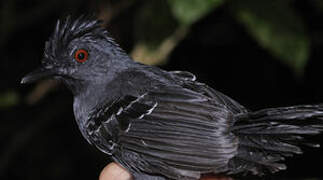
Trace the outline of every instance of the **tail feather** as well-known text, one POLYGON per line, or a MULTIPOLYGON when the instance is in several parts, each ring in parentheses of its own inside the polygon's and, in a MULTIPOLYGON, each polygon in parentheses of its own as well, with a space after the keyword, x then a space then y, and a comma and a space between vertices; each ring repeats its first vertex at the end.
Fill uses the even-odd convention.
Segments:
POLYGON ((236 116, 237 120, 231 130, 239 139, 239 144, 238 153, 229 163, 230 173, 246 173, 250 172, 256 175, 262 175, 267 172, 273 173, 287 168, 282 162, 287 157, 302 153, 301 146, 319 147, 319 144, 315 143, 307 142, 306 137, 318 134, 323 132, 323 105, 304 105, 299 106, 265 109, 257 111, 240 114, 236 116))

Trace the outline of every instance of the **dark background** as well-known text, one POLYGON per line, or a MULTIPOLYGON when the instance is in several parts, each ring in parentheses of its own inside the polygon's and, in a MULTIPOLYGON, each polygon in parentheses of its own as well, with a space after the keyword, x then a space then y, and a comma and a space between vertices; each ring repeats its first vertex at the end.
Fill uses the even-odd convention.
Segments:
MULTIPOLYGON (((72 94, 63 86, 57 82, 45 80, 36 84, 25 86, 20 85, 20 80, 25 74, 38 66, 42 57, 44 44, 53 30, 57 19, 62 18, 69 14, 78 15, 85 13, 94 13, 104 20, 106 27, 117 41, 127 52, 131 53, 139 42, 146 42, 141 41, 144 33, 155 33, 158 40, 160 32, 173 31, 178 25, 172 16, 163 15, 164 19, 155 19, 154 14, 137 16, 150 1, 146 0, 133 1, 129 0, 112 1, 58 0, 47 1, 35 0, 26 1, 18 0, 1 0, 0 5, 0 52, 1 56, 0 67, 0 179, 97 179, 101 170, 109 161, 108 157, 91 146, 84 140, 79 131, 73 116, 72 105, 72 94), (158 24, 160 20, 165 21, 162 25, 164 29, 151 28, 148 24, 158 24)), ((204 82, 233 98, 250 109, 254 110, 268 107, 285 106, 297 104, 311 104, 323 102, 323 51, 323 9, 318 9, 319 3, 314 0, 300 1, 302 0, 291 1, 290 5, 303 20, 307 35, 310 41, 310 53, 301 72, 297 72, 282 60, 263 47, 234 16, 230 4, 235 2, 225 3, 210 11, 186 28, 188 33, 180 39, 172 50, 166 53, 159 63, 162 68, 169 70, 187 70, 197 75, 199 81, 204 82)), ((323 157, 323 149, 305 149, 305 154, 287 160, 288 170, 274 175, 260 178, 250 176, 244 179, 323 179, 322 167, 323 157)), ((152 6, 167 8, 166 1, 162 2, 156 0, 152 6)), ((323 143, 323 135, 312 139, 323 143)), ((154 41, 154 35, 144 40, 154 41)), ((280 15, 276 14, 276 22, 279 23, 280 15)))

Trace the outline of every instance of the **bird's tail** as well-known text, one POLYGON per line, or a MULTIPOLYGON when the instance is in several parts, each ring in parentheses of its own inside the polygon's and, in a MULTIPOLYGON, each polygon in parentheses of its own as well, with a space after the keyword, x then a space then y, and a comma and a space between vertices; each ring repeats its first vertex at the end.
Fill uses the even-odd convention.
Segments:
POLYGON ((319 144, 311 143, 306 141, 305 138, 311 135, 315 135, 323 132, 323 104, 321 105, 305 105, 289 107, 265 109, 253 112, 237 115, 237 120, 232 128, 232 132, 238 137, 239 141, 238 153, 229 163, 229 168, 231 173, 241 173, 250 172, 256 175, 262 175, 267 172, 273 173, 287 168, 282 162, 286 156, 287 157, 302 153, 301 146, 319 147, 319 144))

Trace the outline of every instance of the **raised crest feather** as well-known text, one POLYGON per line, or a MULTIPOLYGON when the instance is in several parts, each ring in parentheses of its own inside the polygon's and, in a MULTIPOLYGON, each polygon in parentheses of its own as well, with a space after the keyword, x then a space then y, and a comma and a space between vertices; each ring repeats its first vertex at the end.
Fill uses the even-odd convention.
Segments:
POLYGON ((60 55, 60 52, 67 48, 70 42, 75 39, 85 38, 85 37, 89 40, 104 39, 111 44, 115 46, 121 51, 119 47, 109 35, 108 31, 102 26, 102 21, 98 20, 92 15, 82 15, 77 18, 72 18, 71 16, 67 16, 64 20, 58 20, 54 31, 50 38, 46 43, 44 54, 46 55, 44 56, 53 59, 59 55, 60 55))

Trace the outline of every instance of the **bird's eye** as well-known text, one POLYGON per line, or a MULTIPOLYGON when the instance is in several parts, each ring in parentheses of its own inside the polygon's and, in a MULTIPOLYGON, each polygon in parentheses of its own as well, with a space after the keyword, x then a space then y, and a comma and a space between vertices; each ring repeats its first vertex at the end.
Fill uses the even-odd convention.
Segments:
POLYGON ((88 54, 89 55, 87 51, 84 49, 80 49, 76 50, 76 51, 74 55, 75 60, 80 63, 84 63, 88 58, 88 54))

